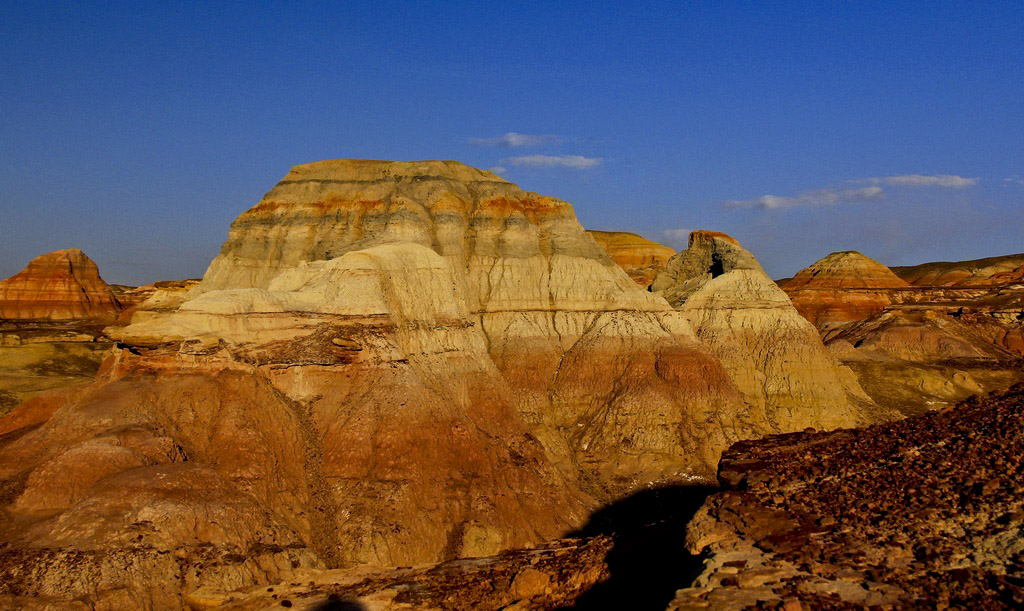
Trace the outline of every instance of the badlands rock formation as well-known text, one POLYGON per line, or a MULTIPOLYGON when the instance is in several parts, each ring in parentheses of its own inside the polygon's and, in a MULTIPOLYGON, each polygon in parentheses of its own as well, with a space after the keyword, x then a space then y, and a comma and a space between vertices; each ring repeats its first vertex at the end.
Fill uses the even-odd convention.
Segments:
POLYGON ((645 288, 651 285, 654 279, 665 267, 668 261, 676 252, 671 248, 648 240, 638 235, 626 232, 613 232, 589 230, 587 231, 603 249, 607 252, 614 262, 618 265, 638 284, 645 288))
POLYGON ((686 316, 698 336, 718 356, 752 409, 750 418, 759 434, 799 430, 807 426, 833 428, 864 423, 871 418, 882 418, 885 410, 872 405, 850 370, 842 366, 826 349, 813 326, 799 315, 784 292, 765 274, 754 257, 729 236, 717 232, 695 231, 690 236, 688 249, 674 256, 651 287, 686 316))
MULTIPOLYGON (((525 192, 497 176, 453 162, 400 163, 342 160, 297 166, 254 207, 234 221, 228 240, 191 296, 174 314, 140 312, 119 337, 131 344, 183 342, 190 346, 222 342, 266 353, 280 348, 255 346, 305 336, 316 324, 342 324, 363 316, 397 325, 401 346, 394 355, 373 344, 363 351, 360 361, 390 360, 437 352, 458 365, 437 370, 459 378, 467 361, 498 377, 487 386, 515 408, 558 466, 596 496, 620 493, 652 479, 709 474, 727 437, 745 434, 733 420, 742 402, 714 356, 696 341, 685 319, 663 301, 636 287, 581 228, 567 202, 525 192)), ((281 377, 285 393, 299 401, 316 394, 308 382, 290 385, 291 375, 281 377)), ((268 358, 293 364, 293 354, 268 358)))
POLYGON ((954 408, 858 430, 783 435, 759 441, 739 443, 723 455, 718 478, 730 490, 712 496, 689 526, 686 544, 691 553, 707 553, 703 571, 691 588, 680 590, 670 609, 809 608, 926 608, 1005 609, 1024 607, 1024 452, 1024 387, 1018 386, 1006 392, 969 400, 954 408))
POLYGON ((907 287, 908 283, 883 265, 855 251, 833 253, 802 270, 783 286, 798 312, 823 331, 853 321, 863 320, 882 311, 891 301, 887 289, 907 287))
POLYGON ((800 312, 817 325, 827 346, 847 365, 855 371, 862 386, 877 403, 896 407, 907 414, 918 413, 936 405, 955 403, 975 393, 1004 388, 1020 378, 1024 341, 1024 288, 1014 272, 992 272, 1008 266, 1002 258, 990 259, 988 267, 971 262, 937 265, 944 270, 987 269, 992 273, 983 280, 974 280, 975 286, 912 286, 888 271, 885 267, 856 253, 835 253, 805 269, 783 286, 800 312))
MULTIPOLYGON (((431 563, 538 544, 580 526, 596 506, 656 482, 708 481, 722 449, 733 441, 768 431, 853 424, 872 415, 856 409, 839 371, 804 347, 779 352, 743 331, 722 341, 744 344, 753 374, 730 355, 728 370, 695 333, 688 319, 703 320, 695 297, 693 312, 680 311, 635 284, 580 227, 568 203, 523 191, 500 177, 452 162, 330 161, 296 167, 255 206, 233 222, 228 240, 199 285, 158 289, 133 313, 130 325, 109 331, 121 343, 92 386, 78 393, 37 397, 0 420, 0 494, 6 604, 84 602, 104 607, 180 607, 192 594, 294 581, 311 570, 431 563), (778 395, 784 382, 768 378, 798 373, 793 362, 835 382, 811 409, 788 407, 778 395)), ((696 291, 713 302, 716 284, 760 282, 732 269, 719 281, 696 291)), ((702 334, 724 355, 711 325, 747 324, 743 314, 705 324, 702 334)))
POLYGON ((79 249, 68 249, 42 255, 32 260, 24 270, 0 283, 0 319, 30 319, 63 320, 93 319, 103 321, 113 321, 121 310, 120 304, 100 275, 96 264, 79 249))

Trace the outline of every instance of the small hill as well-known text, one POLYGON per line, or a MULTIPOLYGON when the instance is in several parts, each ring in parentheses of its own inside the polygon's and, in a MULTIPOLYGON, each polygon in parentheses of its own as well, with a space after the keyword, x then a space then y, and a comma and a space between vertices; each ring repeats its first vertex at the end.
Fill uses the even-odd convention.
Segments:
POLYGON ((122 309, 121 305, 110 288, 100 276, 97 265, 79 249, 66 249, 42 255, 32 260, 24 270, 0 283, 0 318, 26 320, 70 320, 91 319, 113 321, 122 309))

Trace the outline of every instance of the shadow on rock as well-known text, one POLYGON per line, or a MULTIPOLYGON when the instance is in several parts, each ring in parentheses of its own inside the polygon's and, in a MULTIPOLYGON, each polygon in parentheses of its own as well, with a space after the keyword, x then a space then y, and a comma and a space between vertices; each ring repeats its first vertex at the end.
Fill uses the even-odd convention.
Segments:
POLYGON ((319 604, 313 607, 311 611, 367 611, 368 608, 360 602, 348 599, 336 598, 331 598, 327 601, 319 604))
POLYGON ((594 513, 584 527, 569 536, 611 535, 615 544, 606 559, 610 574, 609 579, 596 585, 582 596, 573 608, 581 610, 612 609, 663 610, 674 597, 676 590, 688 586, 699 573, 702 566, 701 557, 689 554, 685 547, 686 526, 708 496, 720 490, 710 486, 670 486, 643 491, 602 508, 594 513))

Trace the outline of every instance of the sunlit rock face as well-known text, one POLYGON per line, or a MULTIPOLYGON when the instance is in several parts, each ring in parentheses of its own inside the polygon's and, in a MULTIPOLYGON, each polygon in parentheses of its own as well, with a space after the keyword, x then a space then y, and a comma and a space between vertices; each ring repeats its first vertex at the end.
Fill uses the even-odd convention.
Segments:
POLYGON ((889 268, 855 251, 835 252, 802 270, 784 285, 784 289, 789 295, 798 311, 821 330, 859 320, 863 320, 879 313, 892 302, 888 289, 908 287, 908 283, 893 273, 889 268))
POLYGON ((0 283, 0 319, 33 320, 71 320, 88 319, 104 321, 113 321, 121 310, 121 306, 109 287, 101 278, 96 264, 79 249, 66 249, 42 255, 32 260, 24 270, 0 283))
POLYGON ((697 340, 685 316, 635 284, 580 227, 568 203, 523 191, 497 176, 451 162, 406 163, 338 161, 299 166, 233 225, 228 241, 199 286, 157 290, 133 313, 130 325, 108 331, 121 343, 93 385, 81 392, 29 401, 0 421, 0 476, 7 487, 0 523, 12 568, 7 594, 37 582, 39 598, 59 602, 76 599, 114 607, 168 607, 203 588, 224 590, 293 579, 302 571, 336 567, 406 565, 485 555, 558 537, 578 526, 601 504, 654 482, 708 480, 723 447, 753 433, 749 408, 715 355, 697 340), (73 581, 71 564, 91 577, 73 581))
POLYGON ((652 286, 688 319, 700 339, 714 351, 751 407, 751 420, 758 434, 801 430, 806 427, 836 428, 856 425, 893 416, 890 412, 871 403, 849 369, 841 365, 826 349, 814 327, 798 313, 786 295, 762 270, 756 259, 733 238, 717 232, 695 231, 690 236, 688 249, 674 256, 652 286))
POLYGON ((649 287, 654 279, 665 267, 668 261, 675 253, 674 249, 646 239, 638 235, 626 232, 617 232, 588 230, 588 234, 607 252, 614 262, 618 265, 639 285, 643 287, 649 287))
MULTIPOLYGON (((356 253, 383 246, 421 247, 421 256, 448 271, 454 287, 430 289, 437 295, 409 295, 403 307, 426 317, 421 327, 440 325, 426 313, 431 299, 447 299, 469 325, 467 333, 483 346, 483 355, 501 374, 503 392, 560 469, 595 496, 617 494, 654 479, 711 475, 718 452, 727 439, 741 433, 742 423, 732 422, 745 408, 714 355, 696 341, 686 321, 664 301, 638 288, 583 230, 567 202, 527 192, 493 174, 452 162, 403 163, 344 160, 297 166, 255 206, 233 223, 229 239, 199 286, 173 316, 140 314, 122 336, 128 341, 156 343, 170 341, 254 343, 278 333, 291 342, 294 322, 281 320, 281 313, 302 311, 344 316, 364 305, 370 294, 364 286, 340 292, 330 305, 300 282, 326 261, 356 261, 356 253), (250 316, 251 311, 276 315, 263 319, 250 316)), ((396 316, 391 295, 370 309, 381 316, 396 316)), ((405 271, 387 272, 399 284, 405 271)), ((439 334, 425 333, 428 344, 439 334)))

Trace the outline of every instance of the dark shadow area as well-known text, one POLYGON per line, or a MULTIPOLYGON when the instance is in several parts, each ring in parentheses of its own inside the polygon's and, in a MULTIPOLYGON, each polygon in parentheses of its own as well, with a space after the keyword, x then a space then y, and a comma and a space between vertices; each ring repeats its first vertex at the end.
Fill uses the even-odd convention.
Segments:
POLYGON ((367 611, 367 607, 361 603, 353 600, 337 597, 333 594, 328 600, 312 607, 312 611, 367 611))
POLYGON ((570 536, 610 535, 613 539, 613 547, 606 558, 611 578, 594 586, 581 597, 573 608, 581 610, 616 609, 644 610, 651 609, 663 610, 674 597, 676 590, 688 586, 699 573, 702 566, 702 557, 690 555, 685 548, 686 525, 709 495, 721 489, 709 486, 669 486, 640 492, 596 511, 584 527, 570 536))

